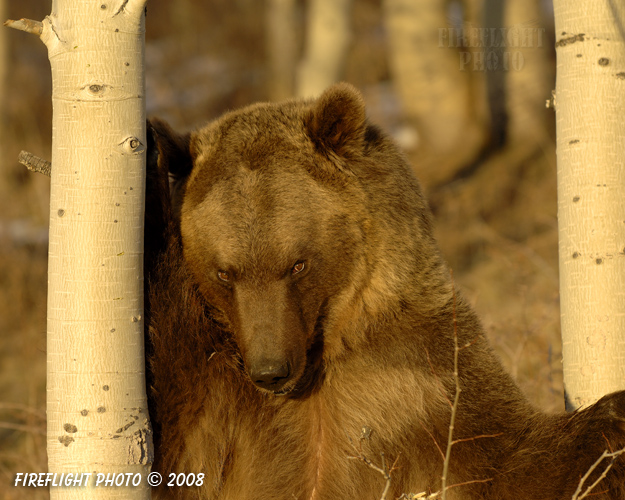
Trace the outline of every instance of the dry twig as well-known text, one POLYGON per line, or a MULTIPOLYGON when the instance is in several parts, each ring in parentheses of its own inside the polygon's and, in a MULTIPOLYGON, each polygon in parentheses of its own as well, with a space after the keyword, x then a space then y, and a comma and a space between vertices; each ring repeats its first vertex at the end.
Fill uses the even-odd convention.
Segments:
POLYGON ((461 390, 459 379, 458 366, 458 360, 459 350, 457 330, 456 303, 455 283, 453 277, 453 271, 450 270, 453 298, 453 323, 454 345, 454 369, 453 376, 455 384, 455 393, 452 408, 449 427, 447 447, 443 467, 443 474, 441 480, 441 484, 442 500, 446 500, 447 480, 452 446, 454 445, 453 435, 457 411, 461 390))
POLYGON ((581 500, 589 495, 592 490, 606 477, 607 473, 611 468, 617 458, 625 452, 625 448, 614 452, 603 451, 603 453, 588 470, 580 480, 577 488, 573 495, 572 500, 581 500), (583 486, 585 482, 593 472, 605 458, 611 459, 609 464, 605 468, 601 474, 594 483, 587 487, 585 491, 581 493, 583 486))
POLYGON ((41 173, 49 177, 50 177, 51 173, 51 163, 30 153, 25 151, 21 151, 18 157, 18 161, 22 164, 26 166, 30 171, 41 173))
POLYGON ((402 494, 397 500, 436 500, 440 498, 441 492, 430 493, 422 492, 415 494, 402 494))
POLYGON ((20 424, 16 424, 8 422, 0 422, 0 428, 13 430, 20 431, 27 433, 46 435, 46 431, 44 429, 33 426, 24 425, 20 424))
POLYGON ((4 26, 23 31, 40 36, 43 30, 43 22, 37 21, 23 18, 19 20, 8 20, 4 22, 4 26))
POLYGON ((26 405, 18 403, 0 402, 0 411, 5 411, 14 412, 14 411, 32 414, 33 415, 43 420, 46 420, 45 410, 40 409, 36 408, 26 405))
POLYGON ((381 467, 376 465, 367 457, 363 454, 361 450, 356 447, 352 439, 348 436, 349 441, 356 454, 355 456, 350 456, 347 458, 360 460, 370 468, 381 474, 385 480, 385 485, 380 500, 387 500, 387 497, 390 490, 391 484, 392 473, 396 468, 397 461, 399 458, 399 455, 395 460, 390 468, 387 468, 384 451, 380 453, 381 457, 381 467))

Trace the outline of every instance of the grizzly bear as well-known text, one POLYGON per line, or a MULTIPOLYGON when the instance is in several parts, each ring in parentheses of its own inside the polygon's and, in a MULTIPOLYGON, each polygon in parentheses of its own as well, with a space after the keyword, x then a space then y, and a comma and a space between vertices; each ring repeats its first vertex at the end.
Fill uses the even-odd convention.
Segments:
MULTIPOLYGON (((226 114, 195 133, 177 134, 159 119, 150 122, 145 253, 149 324, 147 339, 151 411, 156 437, 155 469, 165 476, 158 493, 165 498, 247 500, 317 500, 438 498, 444 483, 448 500, 571 500, 582 478, 604 451, 615 452, 625 447, 625 392, 608 395, 590 408, 570 414, 545 415, 530 405, 491 350, 475 314, 456 288, 434 240, 430 210, 410 166, 390 139, 367 120, 363 99, 356 89, 345 83, 331 87, 317 99, 258 104, 226 114), (204 474, 198 486, 167 486, 169 473, 204 474)), ((605 458, 582 483, 582 493, 612 464, 605 478, 591 491, 597 499, 625 499, 625 456, 605 458)))

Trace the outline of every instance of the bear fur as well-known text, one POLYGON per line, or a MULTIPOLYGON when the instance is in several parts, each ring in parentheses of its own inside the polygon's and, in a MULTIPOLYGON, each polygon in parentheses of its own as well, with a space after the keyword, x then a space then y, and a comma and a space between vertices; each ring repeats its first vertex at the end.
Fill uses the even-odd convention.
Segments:
MULTIPOLYGON (((146 268, 150 402, 157 447, 154 468, 167 478, 170 472, 205 473, 202 486, 162 488, 157 492, 166 498, 246 500, 327 500, 380 498, 388 480, 365 461, 391 473, 387 499, 440 491, 456 384, 460 387, 447 478, 448 500, 570 500, 581 478, 603 452, 625 448, 625 392, 608 395, 590 408, 570 414, 546 415, 532 408, 493 353, 475 314, 457 290, 434 240, 431 214, 413 171, 392 141, 366 119, 363 97, 349 84, 336 84, 317 99, 258 104, 229 113, 191 134, 177 134, 160 120, 150 122, 146 214, 146 268)), ((625 499, 625 457, 620 457, 593 493, 600 499, 625 499)), ((610 461, 605 459, 584 485, 591 484, 610 461)))

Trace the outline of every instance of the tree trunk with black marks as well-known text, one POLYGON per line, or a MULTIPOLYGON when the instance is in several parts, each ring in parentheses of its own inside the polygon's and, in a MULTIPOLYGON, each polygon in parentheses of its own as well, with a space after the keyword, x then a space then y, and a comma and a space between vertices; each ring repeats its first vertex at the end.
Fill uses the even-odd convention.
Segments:
POLYGON ((51 14, 41 23, 26 20, 7 23, 11 26, 40 35, 48 50, 53 82, 53 131, 50 212, 47 362, 48 466, 58 485, 62 475, 74 474, 74 484, 93 484, 113 473, 117 482, 129 486, 106 488, 103 481, 96 487, 51 487, 51 499, 149 498, 151 492, 146 480, 152 461, 152 439, 146 399, 143 335, 143 237, 145 170, 144 12, 146 0, 53 0, 51 14))
POLYGON ((571 410, 591 404, 605 394, 625 388, 625 148, 625 122, 621 113, 625 107, 625 4, 617 0, 581 0, 577 2, 555 0, 557 71, 555 99, 557 136, 558 209, 561 310, 563 345, 563 363, 567 408, 571 410))

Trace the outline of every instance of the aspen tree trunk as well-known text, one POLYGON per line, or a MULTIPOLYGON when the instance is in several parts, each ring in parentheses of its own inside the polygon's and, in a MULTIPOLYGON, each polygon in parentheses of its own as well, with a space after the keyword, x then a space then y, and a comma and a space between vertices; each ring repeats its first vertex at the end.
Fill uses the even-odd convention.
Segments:
POLYGON ((418 123, 420 136, 436 150, 445 150, 455 146, 460 135, 465 132, 465 115, 467 111, 469 90, 467 85, 468 73, 461 70, 456 44, 448 35, 447 0, 383 0, 384 16, 389 38, 389 60, 395 85, 406 115, 418 123))
MULTIPOLYGON (((0 110, 5 110, 7 102, 7 90, 8 68, 9 60, 8 39, 7 30, 0 29, 0 110)), ((6 144, 7 138, 7 112, 0 113, 0 158, 5 162, 7 158, 6 144)), ((0 0, 0 20, 7 19, 7 11, 8 4, 7 0, 0 0)))
POLYGON ((145 386, 143 336, 143 233, 145 169, 144 42, 144 0, 52 0, 52 12, 42 23, 28 22, 20 28, 39 33, 48 50, 53 82, 53 120, 48 298, 47 382, 48 456, 50 473, 92 473, 89 487, 51 487, 51 499, 150 498, 146 478, 153 456, 145 386), (139 486, 94 487, 96 473, 122 475, 139 486))
MULTIPOLYGON (((407 121, 418 129, 420 157, 419 171, 421 180, 428 186, 447 181, 461 168, 472 161, 485 141, 484 102, 475 96, 483 82, 483 76, 473 80, 473 72, 484 72, 484 62, 475 58, 479 53, 474 47, 462 48, 463 35, 448 22, 448 0, 383 0, 383 11, 389 39, 389 62, 394 84, 407 121)), ((470 11, 474 15, 475 9, 472 1, 470 11)), ((470 36, 470 29, 464 33, 470 36)))
POLYGON ((622 117, 625 106, 625 42, 622 29, 625 24, 625 4, 618 0, 601 1, 593 0, 554 0, 556 32, 557 72, 555 103, 556 111, 560 282, 564 377, 567 408, 572 409, 588 405, 605 394, 625 387, 625 122, 622 117))
POLYGON ((283 100, 293 96, 295 76, 294 72, 296 55, 295 11, 296 7, 295 0, 269 0, 266 9, 266 22, 265 27, 270 77, 269 82, 269 99, 275 101, 283 100))
POLYGON ((550 94, 553 84, 550 68, 550 49, 543 21, 542 0, 508 0, 505 4, 505 47, 504 51, 507 122, 507 143, 519 143, 525 141, 536 144, 542 143, 547 137, 545 100, 550 94))
POLYGON ((297 97, 316 97, 329 86, 342 78, 345 61, 351 40, 351 0, 310 0, 307 16, 308 16, 304 58, 300 65, 297 77, 296 88, 297 97))
MULTIPOLYGON (((459 56, 462 63, 468 59, 473 62, 470 72, 468 85, 469 89, 468 104, 470 119, 475 122, 476 126, 483 133, 482 142, 486 143, 491 125, 487 79, 488 71, 479 71, 479 63, 484 63, 485 49, 480 38, 481 30, 485 28, 488 12, 491 8, 486 0, 466 0, 462 3, 464 12, 463 34, 466 46, 462 48, 459 56)), ((462 148, 467 147, 463 144, 462 148)))

